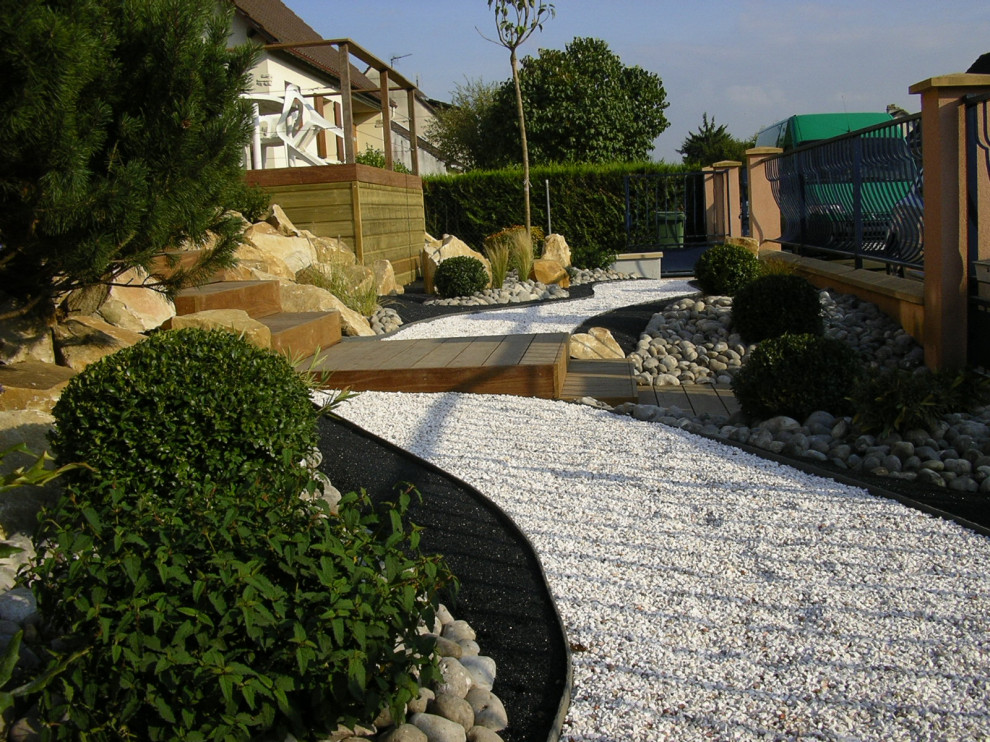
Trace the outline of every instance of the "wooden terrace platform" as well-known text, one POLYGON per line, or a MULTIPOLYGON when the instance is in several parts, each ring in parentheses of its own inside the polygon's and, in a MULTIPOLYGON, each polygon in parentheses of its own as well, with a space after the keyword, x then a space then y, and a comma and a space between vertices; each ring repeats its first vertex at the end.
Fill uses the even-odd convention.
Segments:
POLYGON ((529 396, 550 399, 573 399, 589 396, 611 403, 636 400, 636 388, 630 364, 626 361, 579 361, 568 358, 570 336, 567 332, 538 334, 384 341, 376 338, 348 338, 320 352, 318 360, 306 359, 298 365, 327 375, 323 385, 334 388, 349 388, 354 391, 459 392, 529 396))

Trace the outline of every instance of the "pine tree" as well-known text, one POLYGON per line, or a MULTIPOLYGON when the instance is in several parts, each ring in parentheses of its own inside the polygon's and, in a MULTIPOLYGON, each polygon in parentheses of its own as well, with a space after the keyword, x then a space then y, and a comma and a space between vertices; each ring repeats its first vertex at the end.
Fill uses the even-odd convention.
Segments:
MULTIPOLYGON (((0 0, 0 69, 5 70, 6 84, 0 87, 0 290, 15 300, 18 312, 50 308, 64 292, 96 283, 108 283, 133 266, 144 266, 184 240, 203 243, 208 229, 219 235, 215 246, 194 272, 203 273, 231 263, 241 229, 240 220, 227 212, 243 195, 241 156, 250 133, 250 110, 241 99, 256 52, 249 47, 227 50, 231 15, 217 11, 217 4, 200 0, 0 0)), ((184 272, 161 287, 170 291, 191 276, 184 272)))

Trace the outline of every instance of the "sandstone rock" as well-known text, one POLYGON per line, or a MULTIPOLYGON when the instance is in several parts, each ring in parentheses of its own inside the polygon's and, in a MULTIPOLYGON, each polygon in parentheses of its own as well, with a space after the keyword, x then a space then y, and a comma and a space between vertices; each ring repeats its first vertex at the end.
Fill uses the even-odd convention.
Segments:
POLYGON ((0 385, 4 390, 0 395, 0 410, 32 410, 50 412, 64 387, 76 372, 67 368, 37 361, 24 361, 12 365, 0 366, 0 385))
POLYGON ((363 295, 365 291, 374 290, 376 283, 376 275, 374 270, 363 265, 348 266, 338 267, 336 270, 343 273, 352 289, 352 292, 363 295))
POLYGON ((424 233, 424 245, 427 247, 432 247, 436 248, 442 246, 442 241, 434 237, 428 233, 424 233))
MULTIPOLYGON (((0 463, 0 472, 6 474, 17 468, 32 465, 40 454, 49 449, 47 437, 53 426, 54 420, 50 413, 34 410, 18 410, 14 411, 0 411, 0 451, 22 444, 26 446, 32 455, 17 452, 9 454, 0 463)), ((19 487, 0 493, 0 538, 7 539, 14 533, 33 533, 37 525, 37 514, 42 506, 53 504, 60 492, 60 486, 57 480, 42 487, 19 487)), ((54 463, 48 463, 45 468, 54 468, 54 463)))
POLYGON ((115 281, 118 285, 111 286, 105 300, 98 310, 98 315, 109 324, 135 332, 144 332, 158 327, 175 315, 175 306, 163 293, 144 286, 152 279, 143 268, 137 267, 123 273, 115 281))
MULTIPOLYGON (((264 257, 275 258, 285 264, 293 276, 298 271, 317 263, 318 258, 315 249, 308 238, 284 236, 277 228, 265 222, 251 225, 244 233, 243 238, 245 242, 257 248, 264 257)), ((275 273, 276 271, 266 268, 270 272, 275 273)), ((240 249, 237 256, 240 258, 240 249)))
POLYGON ((757 239, 750 237, 739 237, 727 237, 725 240, 725 244, 741 246, 745 248, 753 254, 759 256, 760 244, 757 239))
POLYGON ((242 243, 238 248, 235 254, 238 264, 234 268, 225 270, 219 277, 223 280, 255 280, 255 272, 276 276, 281 279, 287 279, 294 280, 296 271, 292 270, 282 257, 268 252, 250 243, 242 243))
POLYGON ((376 260, 373 267, 378 296, 385 296, 404 293, 403 287, 396 282, 394 270, 390 261, 386 260, 376 260))
POLYGON ((190 327, 196 327, 208 330, 213 329, 223 329, 241 335, 249 342, 261 348, 271 348, 271 332, 268 327, 249 316, 246 311, 237 309, 225 309, 223 310, 208 310, 174 317, 169 321, 167 329, 175 330, 190 327))
POLYGON ((546 285, 556 284, 564 288, 570 287, 570 278, 564 266, 557 261, 544 258, 534 260, 529 278, 530 278, 546 285))
POLYGON ((491 271, 490 261, 481 253, 472 249, 465 243, 457 238, 446 234, 440 246, 433 246, 428 242, 421 255, 421 259, 424 284, 424 290, 428 293, 435 293, 433 279, 437 266, 449 257, 464 256, 474 257, 482 262, 489 277, 490 283, 491 271))
POLYGON ((499 698, 489 690, 478 688, 472 688, 467 694, 466 699, 471 706, 475 714, 475 724, 497 731, 504 729, 508 726, 508 718, 504 706, 499 698))
POLYGON ((146 339, 142 334, 113 325, 91 316, 75 316, 56 326, 54 333, 56 349, 62 365, 79 372, 90 364, 120 349, 134 345, 146 339))
POLYGON ((310 241, 316 251, 318 265, 354 265, 356 261, 356 255, 341 239, 318 236, 304 229, 301 234, 310 241))
POLYGON ((283 312, 318 312, 339 311, 341 316, 341 332, 347 336, 371 336, 375 334, 367 319, 347 306, 338 298, 328 291, 315 286, 281 281, 280 286, 280 299, 283 312))
POLYGON ((285 236, 296 237, 300 237, 300 232, 285 213, 281 206, 277 204, 272 204, 271 209, 271 213, 265 221, 265 222, 274 227, 281 234, 285 236))
POLYGON ((621 359, 625 357, 621 347, 606 328, 591 328, 588 333, 579 333, 571 336, 570 343, 570 357, 578 359, 621 359))
POLYGON ((542 258, 555 261, 565 268, 570 267, 572 258, 570 249, 563 235, 557 234, 546 235, 542 258))
MULTIPOLYGON (((0 322, 0 363, 8 365, 25 361, 38 361, 46 363, 55 363, 54 345, 52 335, 53 321, 32 313, 21 316, 8 318, 0 322)), ((0 302, 0 314, 15 309, 16 305, 12 300, 0 302)))
POLYGON ((466 742, 466 731, 461 725, 437 715, 425 713, 416 713, 411 715, 409 721, 418 728, 425 733, 430 742, 466 742))
POLYGON ((413 724, 406 723, 393 728, 384 733, 378 738, 378 742, 429 742, 429 739, 425 733, 413 724))
POLYGON ((68 313, 73 314, 93 315, 97 313, 109 294, 110 287, 103 284, 95 284, 71 291, 61 301, 68 313))
POLYGON ((435 714, 460 724, 466 732, 474 726, 474 713, 470 703, 463 698, 449 694, 441 693, 431 702, 428 708, 429 713, 435 714))

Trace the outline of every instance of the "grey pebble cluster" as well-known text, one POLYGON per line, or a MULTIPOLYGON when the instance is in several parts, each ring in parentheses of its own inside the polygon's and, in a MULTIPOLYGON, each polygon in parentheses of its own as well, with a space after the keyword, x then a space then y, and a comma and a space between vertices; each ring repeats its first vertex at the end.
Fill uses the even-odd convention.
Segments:
MULTIPOLYGON (((917 430, 881 437, 858 432, 850 417, 838 418, 819 410, 802 422, 782 416, 759 422, 749 421, 740 413, 730 416, 708 414, 698 416, 677 407, 625 404, 614 410, 641 419, 672 425, 690 432, 742 443, 783 455, 829 463, 841 469, 919 482, 964 492, 990 494, 990 408, 947 415, 931 431, 917 430)), ((744 344, 731 330, 731 299, 727 297, 688 297, 675 302, 651 320, 631 358, 637 370, 638 383, 659 387, 678 384, 711 383, 727 386, 753 346, 744 344)), ((922 369, 923 349, 896 322, 882 313, 875 305, 851 295, 820 292, 827 336, 840 338, 862 352, 876 368, 922 369)))
MULTIPOLYGON (((716 296, 697 296, 680 299, 652 318, 630 357, 635 367, 638 384, 657 387, 680 384, 713 383, 727 385, 752 349, 731 328, 732 298, 716 296)), ((916 341, 874 305, 854 296, 821 291, 821 298, 826 335, 843 340, 859 350, 877 366, 913 369, 923 364, 923 350, 916 341)))

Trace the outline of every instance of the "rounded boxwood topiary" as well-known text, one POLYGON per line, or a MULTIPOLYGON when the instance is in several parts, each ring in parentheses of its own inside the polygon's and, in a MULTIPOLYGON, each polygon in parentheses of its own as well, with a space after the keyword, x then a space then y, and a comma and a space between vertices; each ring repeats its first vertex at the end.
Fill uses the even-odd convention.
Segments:
POLYGON ((746 343, 756 343, 768 338, 778 337, 786 333, 823 335, 824 325, 819 291, 805 279, 797 275, 772 274, 760 277, 741 289, 733 298, 732 311, 732 325, 746 343))
POLYGON ((485 289, 489 281, 488 274, 482 262, 476 258, 469 256, 454 256, 444 260, 438 265, 434 277, 434 284, 438 294, 444 298, 449 298, 472 295, 485 289))
POLYGON ((695 277, 703 292, 709 295, 722 295, 733 296, 744 286, 756 279, 761 274, 759 259, 746 248, 738 245, 729 245, 723 244, 711 247, 700 256, 695 266, 695 277))
POLYGON ((54 408, 55 427, 50 440, 58 462, 83 462, 93 469, 77 469, 66 474, 72 483, 110 482, 133 493, 173 491, 207 482, 212 486, 235 485, 281 486, 288 479, 298 492, 309 476, 299 463, 317 441, 316 424, 317 414, 306 384, 284 356, 254 346, 234 334, 219 330, 184 329, 159 333, 145 341, 108 356, 91 365, 70 381, 54 408))
POLYGON ((746 363, 732 378, 732 389, 744 413, 759 420, 783 414, 802 421, 814 411, 825 410, 836 415, 848 414, 850 407, 849 397, 863 370, 863 362, 855 350, 840 340, 809 334, 786 334, 779 337, 765 340, 754 349, 746 363))

